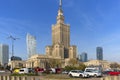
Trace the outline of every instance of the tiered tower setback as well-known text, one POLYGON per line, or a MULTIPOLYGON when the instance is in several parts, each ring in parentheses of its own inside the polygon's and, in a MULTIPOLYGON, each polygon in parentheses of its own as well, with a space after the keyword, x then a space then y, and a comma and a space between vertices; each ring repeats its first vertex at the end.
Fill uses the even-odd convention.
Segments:
POLYGON ((76 58, 76 46, 74 45, 75 46, 70 46, 70 25, 66 24, 65 25, 64 18, 62 7, 62 0, 60 0, 60 2, 58 12, 56 24, 52 25, 52 46, 46 46, 46 54, 47 56, 61 59, 72 58, 76 58))

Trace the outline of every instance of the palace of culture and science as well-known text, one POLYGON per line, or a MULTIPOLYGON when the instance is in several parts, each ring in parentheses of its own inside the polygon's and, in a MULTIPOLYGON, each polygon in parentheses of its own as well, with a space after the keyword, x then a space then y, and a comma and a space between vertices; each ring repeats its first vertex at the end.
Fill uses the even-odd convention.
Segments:
MULTIPOLYGON (((74 45, 70 45, 70 25, 64 23, 64 17, 62 7, 62 0, 60 0, 60 2, 58 12, 56 24, 52 25, 52 45, 50 45, 46 46, 46 54, 44 55, 39 54, 31 55, 33 56, 29 57, 27 61, 25 61, 26 65, 25 63, 25 67, 37 67, 46 68, 44 67, 49 66, 50 68, 49 62, 50 64, 51 60, 58 61, 56 60, 61 61, 61 64, 58 64, 57 67, 66 67, 64 66, 69 65, 68 63, 70 59, 76 59, 76 46, 74 45)), ((16 67, 15 65, 11 67, 16 67)))
POLYGON ((52 25, 52 45, 51 46, 47 46, 46 49, 46 55, 50 57, 61 59, 72 58, 76 58, 76 46, 71 46, 70 43, 70 25, 64 23, 64 17, 62 9, 62 5, 60 2, 59 10, 58 11, 57 20, 56 24, 52 25))

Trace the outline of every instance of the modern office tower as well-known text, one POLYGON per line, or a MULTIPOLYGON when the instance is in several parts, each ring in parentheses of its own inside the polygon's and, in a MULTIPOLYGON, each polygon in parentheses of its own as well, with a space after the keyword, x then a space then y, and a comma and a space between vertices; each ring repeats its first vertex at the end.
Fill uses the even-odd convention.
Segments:
POLYGON ((8 63, 9 59, 9 46, 5 44, 0 44, 0 64, 2 65, 6 65, 8 63))
POLYGON ((36 54, 36 38, 28 33, 26 39, 27 44, 27 48, 28 58, 29 58, 34 55, 36 54))
POLYGON ((79 61, 83 61, 81 59, 81 54, 79 54, 77 58, 78 58, 79 61))
POLYGON ((84 51, 81 55, 81 61, 83 62, 87 62, 88 60, 86 51, 85 53, 84 51))
POLYGON ((48 56, 60 59, 71 58, 69 59, 74 58, 76 58, 76 46, 74 45, 70 45, 70 26, 69 24, 65 24, 64 19, 65 19, 64 16, 62 8, 62 0, 60 0, 60 6, 59 4, 58 14, 56 18, 57 22, 56 20, 56 24, 53 24, 52 27, 52 45, 48 46, 46 46, 46 52, 47 56, 48 56))
POLYGON ((103 51, 102 47, 98 47, 97 46, 96 51, 97 60, 103 60, 103 51))

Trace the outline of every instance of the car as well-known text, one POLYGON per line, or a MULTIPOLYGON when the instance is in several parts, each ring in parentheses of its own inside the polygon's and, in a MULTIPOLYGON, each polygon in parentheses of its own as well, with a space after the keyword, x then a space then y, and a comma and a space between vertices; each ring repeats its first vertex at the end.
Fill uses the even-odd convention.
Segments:
POLYGON ((4 70, 0 70, 0 73, 4 73, 5 71, 4 70))
POLYGON ((66 71, 62 71, 62 74, 68 74, 69 72, 65 70, 66 71))
POLYGON ((35 73, 35 72, 34 68, 28 68, 29 73, 35 73))
POLYGON ((109 74, 107 75, 114 76, 119 76, 120 75, 120 71, 111 71, 107 73, 109 74))
POLYGON ((27 68, 22 68, 19 70, 19 74, 22 74, 29 73, 29 69, 27 68))
POLYGON ((14 73, 19 73, 19 69, 21 68, 15 68, 12 70, 10 70, 14 73))
POLYGON ((62 68, 55 68, 55 73, 59 74, 60 73, 62 72, 62 68))
POLYGON ((84 74, 86 74, 90 77, 101 77, 102 75, 102 71, 97 68, 85 68, 84 74))
POLYGON ((72 70, 67 74, 71 77, 83 77, 84 74, 82 70, 72 70))
POLYGON ((104 75, 108 75, 110 74, 108 73, 112 71, 104 71, 101 73, 104 75))
POLYGON ((40 68, 38 67, 34 69, 36 73, 37 72, 41 72, 41 73, 45 71, 44 68, 40 68))

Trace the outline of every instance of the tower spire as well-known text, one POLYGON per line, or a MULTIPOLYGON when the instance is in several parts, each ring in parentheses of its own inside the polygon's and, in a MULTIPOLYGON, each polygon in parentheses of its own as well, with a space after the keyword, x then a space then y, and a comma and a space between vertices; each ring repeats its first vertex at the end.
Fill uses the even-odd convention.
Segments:
POLYGON ((62 0, 60 0, 59 6, 61 10, 62 7, 62 0))
POLYGON ((62 8, 62 0, 60 0, 59 5, 59 7, 57 19, 57 23, 64 23, 64 18, 62 8))

